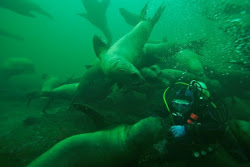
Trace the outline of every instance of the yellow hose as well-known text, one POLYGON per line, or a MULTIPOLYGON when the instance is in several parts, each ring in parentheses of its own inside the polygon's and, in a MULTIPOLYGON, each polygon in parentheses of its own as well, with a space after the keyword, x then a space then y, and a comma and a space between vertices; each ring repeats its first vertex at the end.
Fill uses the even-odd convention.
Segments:
POLYGON ((171 112, 167 102, 166 99, 166 93, 169 89, 171 87, 169 87, 166 89, 165 90, 163 94, 163 99, 166 106, 167 110, 169 113, 172 124, 173 125, 175 125, 175 123, 171 112))

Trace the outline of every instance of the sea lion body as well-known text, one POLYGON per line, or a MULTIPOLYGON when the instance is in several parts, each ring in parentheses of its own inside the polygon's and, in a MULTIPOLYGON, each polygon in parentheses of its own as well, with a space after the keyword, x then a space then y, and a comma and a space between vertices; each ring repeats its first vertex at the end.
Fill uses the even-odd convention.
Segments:
POLYGON ((12 77, 15 76, 26 74, 34 74, 35 72, 35 67, 33 61, 31 59, 22 57, 13 57, 9 58, 2 63, 1 62, 0 69, 0 74, 3 78, 7 78, 7 79, 12 77))
POLYGON ((77 103, 86 104, 92 103, 96 104, 97 101, 105 98, 109 94, 114 83, 112 80, 111 80, 106 76, 101 68, 100 62, 95 63, 95 64, 85 71, 79 84, 73 103, 77 103))
MULTIPOLYGON (((165 8, 162 4, 157 11, 153 18, 147 20, 143 19, 136 25, 134 29, 120 39, 109 48, 97 37, 95 36, 93 40, 95 50, 96 54, 100 59, 102 68, 105 74, 111 77, 119 82, 126 83, 130 83, 135 84, 144 82, 144 80, 138 69, 136 68, 141 62, 142 56, 142 52, 143 48, 149 37, 152 31, 154 26, 159 19, 161 15, 165 8)), ((145 17, 146 12, 147 8, 147 4, 143 9, 141 13, 141 18, 145 17)))
POLYGON ((84 13, 78 14, 88 20, 91 23, 101 30, 106 37, 109 45, 110 44, 112 43, 112 35, 108 27, 107 22, 106 14, 108 7, 110 3, 110 0, 102 0, 101 2, 97 0, 82 0, 82 2, 86 10, 86 13, 84 13))
POLYGON ((19 35, 8 32, 7 30, 3 29, 0 28, 0 36, 5 37, 19 41, 25 40, 22 38, 24 37, 19 36, 19 35))
POLYGON ((38 13, 47 17, 53 20, 53 17, 47 12, 43 9, 37 4, 33 2, 26 0, 1 0, 0 3, 0 7, 7 9, 22 15, 24 16, 31 17, 37 17, 32 13, 38 13))

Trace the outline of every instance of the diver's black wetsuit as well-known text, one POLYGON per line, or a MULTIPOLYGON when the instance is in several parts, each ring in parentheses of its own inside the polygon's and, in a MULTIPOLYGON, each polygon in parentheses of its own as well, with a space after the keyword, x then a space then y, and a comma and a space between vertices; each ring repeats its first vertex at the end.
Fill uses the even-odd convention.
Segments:
POLYGON ((185 130, 186 136, 183 138, 189 138, 193 142, 199 144, 211 144, 215 142, 218 138, 223 136, 225 130, 225 126, 223 122, 220 121, 219 115, 218 111, 209 104, 205 104, 205 106, 203 107, 199 107, 196 111, 192 110, 182 116, 179 116, 175 114, 173 116, 175 124, 176 125, 183 125, 185 126, 185 130), (194 120, 191 115, 191 114, 195 116, 198 120, 194 120))
POLYGON ((169 143, 167 147, 168 153, 166 157, 170 160, 185 160, 189 161, 189 160, 194 158, 194 152, 198 152, 200 155, 198 156, 202 158, 201 151, 206 152, 206 155, 214 150, 216 145, 217 141, 223 138, 225 130, 225 126, 223 122, 220 121, 219 111, 210 104, 206 103, 199 103, 199 107, 194 108, 194 106, 190 111, 183 115, 179 115, 173 112, 174 125, 184 125, 185 129, 185 136, 177 138, 171 137, 168 139, 169 143), (195 114, 195 120, 191 118, 191 113, 194 117, 195 114))
POLYGON ((189 158, 194 157, 194 152, 199 152, 199 157, 203 157, 204 155, 200 154, 201 151, 206 152, 206 155, 214 150, 218 143, 224 147, 230 154, 232 156, 237 160, 242 162, 247 161, 247 159, 244 154, 244 152, 238 143, 237 139, 236 139, 231 131, 227 128, 226 121, 228 121, 226 117, 227 111, 223 111, 223 107, 219 106, 221 108, 213 107, 210 103, 206 103, 199 102, 199 106, 195 105, 194 106, 191 111, 181 116, 174 114, 173 117, 175 125, 185 125, 185 136, 178 138, 173 138, 174 142, 168 146, 169 153, 174 152, 176 153, 169 157, 175 160, 174 156, 191 159, 189 158), (191 113, 197 116, 197 120, 192 119, 191 113), (182 151, 176 152, 177 148, 182 151), (209 150, 209 147, 212 148, 212 150, 209 150))

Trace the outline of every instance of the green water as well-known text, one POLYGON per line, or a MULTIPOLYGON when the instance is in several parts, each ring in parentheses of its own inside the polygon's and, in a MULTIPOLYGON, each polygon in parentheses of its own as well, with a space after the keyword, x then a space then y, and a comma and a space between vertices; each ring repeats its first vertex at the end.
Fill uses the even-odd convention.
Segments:
MULTIPOLYGON (((27 1, 25 0, 0 0, 0 125, 0 166, 6 167, 17 166, 26 166, 32 161, 60 141, 74 135, 100 130, 91 119, 80 111, 68 111, 69 106, 75 94, 62 98, 56 96, 47 109, 45 115, 42 111, 48 99, 37 97, 27 107, 28 93, 41 90, 45 81, 41 78, 44 74, 57 77, 61 82, 69 79, 82 77, 88 69, 84 66, 100 63, 94 51, 92 39, 94 35, 98 35, 106 42, 106 38, 102 31, 78 14, 85 11, 82 1, 78 0, 71 1, 65 0, 58 1, 54 0, 30 0, 52 16, 53 20, 41 14, 35 13, 35 18, 25 16, 2 7, 4 3, 15 5, 15 1, 27 1), (30 59, 36 72, 27 73, 13 70, 19 74, 12 74, 4 72, 4 63, 10 59, 18 57, 30 59), (7 37, 1 33, 2 29, 16 37, 7 37)), ((190 82, 184 74, 189 73, 195 76, 189 79, 200 79, 207 84, 212 97, 216 99, 222 98, 234 120, 250 121, 250 93, 249 86, 250 74, 249 70, 250 42, 250 5, 249 0, 170 0, 166 0, 166 8, 153 30, 148 41, 152 43, 161 43, 167 38, 167 42, 181 44, 200 39, 204 41, 203 46, 197 46, 198 52, 186 59, 181 57, 176 60, 172 57, 158 63, 161 71, 165 69, 179 69, 183 75, 170 77, 176 73, 158 75, 157 79, 167 76, 166 84, 162 85, 145 77, 148 88, 146 93, 145 89, 127 90, 120 89, 125 83, 111 84, 112 90, 106 95, 104 90, 100 89, 104 82, 100 76, 88 80, 93 80, 93 84, 89 84, 89 92, 82 96, 91 99, 90 105, 108 120, 109 129, 123 124, 133 124, 147 117, 160 115, 166 111, 162 98, 162 94, 166 87, 178 81, 190 82), (202 69, 205 77, 197 77, 197 69, 202 69), (196 56, 198 63, 184 64, 196 56), (209 80, 219 81, 220 87, 209 80)), ((110 0, 106 15, 108 28, 112 35, 112 44, 131 31, 134 27, 127 24, 119 13, 119 8, 124 8, 138 15, 148 0, 110 0)), ((197 166, 211 165, 218 166, 225 164, 225 166, 246 166, 250 164, 240 164, 222 149, 208 157, 197 161, 197 166)), ((163 0, 150 0, 147 16, 152 17, 163 0)), ((174 161, 163 163, 148 163, 148 166, 186 166, 185 160, 180 159, 181 163, 174 161)), ((244 146, 249 149, 249 130, 245 130, 244 146)), ((80 102, 84 101, 80 98, 80 102)))

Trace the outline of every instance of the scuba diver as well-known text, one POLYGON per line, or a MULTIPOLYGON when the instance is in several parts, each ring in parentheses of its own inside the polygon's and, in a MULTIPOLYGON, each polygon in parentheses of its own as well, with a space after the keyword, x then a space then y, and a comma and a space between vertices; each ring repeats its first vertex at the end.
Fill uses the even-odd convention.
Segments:
POLYGON ((216 144, 217 139, 223 135, 225 130, 225 126, 223 121, 218 118, 220 113, 217 110, 217 106, 212 102, 211 97, 206 85, 201 82, 192 80, 189 84, 181 82, 175 83, 173 87, 169 87, 164 91, 163 98, 164 102, 169 113, 169 117, 171 124, 170 131, 172 135, 172 142, 170 147, 180 147, 181 145, 183 156, 187 158, 187 154, 193 157, 197 158, 203 155, 205 156, 208 152, 212 152, 214 148, 211 146, 216 144), (204 148, 205 145, 208 148, 204 148))
MULTIPOLYGON (((191 80, 190 84, 182 83, 177 83, 172 87, 165 90, 163 96, 164 101, 169 112, 169 117, 165 118, 157 117, 148 117, 132 125, 121 125, 114 128, 101 130, 94 132, 75 135, 67 138, 61 141, 29 164, 29 167, 51 166, 55 167, 68 166, 86 166, 93 167, 97 166, 110 167, 121 166, 152 166, 160 164, 164 165, 167 162, 182 162, 188 165, 196 165, 201 166, 194 159, 199 160, 217 149, 217 141, 221 141, 220 144, 228 143, 228 147, 241 153, 236 141, 230 140, 234 138, 224 134, 231 134, 226 132, 226 125, 223 119, 227 118, 224 116, 221 107, 217 107, 212 101, 209 91, 204 83, 191 80)), ((97 116, 91 113, 95 111, 85 106, 80 107, 90 115, 97 116)), ((200 161, 203 165, 207 161, 200 161)))
POLYGON ((193 80, 189 84, 181 82, 176 82, 172 88, 168 87, 164 92, 163 97, 164 102, 169 113, 169 117, 171 124, 170 131, 172 135, 172 139, 169 141, 173 141, 168 147, 172 155, 170 158, 174 158, 174 152, 179 155, 176 156, 178 157, 182 156, 189 159, 195 158, 195 159, 204 157, 215 150, 220 144, 230 153, 232 157, 241 161, 247 161, 247 159, 239 145, 236 139, 232 133, 228 128, 227 123, 229 121, 230 117, 224 104, 222 103, 217 106, 213 101, 209 92, 206 85, 202 82, 193 80), (180 148, 181 152, 175 152, 176 148, 180 148))

